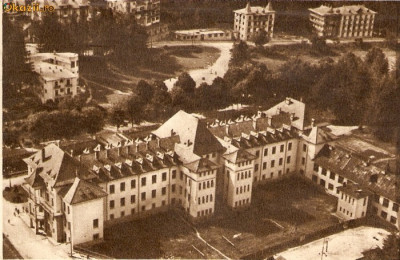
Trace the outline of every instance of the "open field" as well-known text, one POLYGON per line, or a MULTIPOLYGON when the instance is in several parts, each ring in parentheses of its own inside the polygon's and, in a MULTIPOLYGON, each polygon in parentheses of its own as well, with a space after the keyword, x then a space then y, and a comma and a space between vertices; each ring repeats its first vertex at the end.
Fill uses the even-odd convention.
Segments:
POLYGON ((185 221, 175 212, 162 213, 145 218, 115 225, 105 230, 105 242, 90 247, 91 250, 117 258, 154 258, 174 256, 176 258, 221 258, 221 255, 207 245, 197 236, 194 227, 198 231, 200 236, 211 245, 229 257, 238 258, 260 250, 270 245, 284 243, 294 235, 311 233, 329 226, 337 222, 331 215, 331 211, 335 209, 336 199, 319 191, 315 187, 299 178, 281 180, 256 187, 253 193, 253 202, 250 208, 239 213, 223 207, 216 208, 216 215, 207 220, 194 224, 190 224, 185 221), (204 257, 191 246, 193 245, 203 253, 204 257), (233 247, 226 239, 232 242, 233 247))
POLYGON ((155 48, 151 49, 153 57, 146 65, 139 65, 128 70, 123 70, 117 67, 114 62, 105 58, 86 58, 81 60, 81 77, 84 81, 92 90, 92 94, 94 99, 100 102, 110 102, 119 103, 119 97, 124 95, 120 92, 130 93, 130 89, 141 80, 145 80, 151 82, 158 80, 164 81, 166 79, 176 76, 185 71, 196 69, 205 68, 214 63, 219 56, 220 52, 218 49, 207 46, 196 46, 187 45, 183 46, 166 46, 159 48, 155 48))

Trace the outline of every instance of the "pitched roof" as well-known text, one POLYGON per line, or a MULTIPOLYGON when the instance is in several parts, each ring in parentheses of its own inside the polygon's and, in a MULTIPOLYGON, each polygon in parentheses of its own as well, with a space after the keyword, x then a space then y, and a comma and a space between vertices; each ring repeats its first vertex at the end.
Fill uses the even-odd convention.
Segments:
POLYGON ((195 173, 207 171, 212 170, 219 168, 218 166, 209 160, 205 158, 200 158, 200 159, 190 163, 184 164, 184 167, 188 168, 191 171, 195 173))
POLYGON ((178 112, 156 130, 152 132, 160 138, 164 138, 169 137, 176 134, 180 136, 180 141, 184 144, 189 147, 192 152, 198 155, 202 155, 209 154, 215 152, 223 151, 223 147, 221 145, 215 137, 207 128, 205 123, 201 121, 197 118, 192 115, 185 112, 181 110, 178 112))
POLYGON ((308 135, 305 134, 301 137, 307 141, 313 144, 320 144, 328 142, 333 140, 333 139, 330 134, 321 129, 320 127, 316 126, 314 127, 312 127, 312 128, 308 135))
POLYGON ((375 14, 376 12, 368 8, 363 5, 351 5, 338 7, 334 8, 330 6, 321 5, 320 7, 314 8, 310 8, 309 10, 315 13, 319 14, 323 16, 329 15, 342 14, 346 15, 347 14, 368 13, 370 13, 375 14))
POLYGON ((84 180, 78 179, 80 178, 75 178, 73 183, 69 188, 67 192, 65 194, 65 189, 62 193, 65 202, 66 202, 72 205, 84 202, 101 198, 107 196, 107 193, 101 189, 101 188, 96 185, 84 180))
MULTIPOLYGON (((293 122, 292 120, 291 125, 301 130, 305 129, 304 128, 305 110, 305 105, 303 102, 287 97, 286 99, 273 107, 263 112, 267 115, 265 116, 269 116, 273 117, 274 115, 278 115, 282 112, 288 113, 290 115, 294 114, 293 122)), ((286 121, 284 121, 280 123, 289 123, 286 121)), ((278 119, 278 118, 276 120, 280 121, 278 119)))
POLYGON ((384 169, 382 169, 363 160, 355 154, 345 150, 339 146, 325 145, 318 154, 315 159, 315 163, 324 168, 329 169, 334 172, 337 173, 353 182, 357 183, 363 188, 369 189, 371 191, 397 202, 400 202, 400 194, 397 194, 396 190, 399 184, 396 181, 396 176, 385 173, 384 169))
POLYGON ((233 163, 238 164, 238 163, 256 159, 256 157, 245 150, 244 149, 240 149, 232 153, 224 155, 223 156, 225 159, 233 163))
POLYGON ((245 8, 236 10, 234 11, 235 13, 248 14, 255 14, 262 15, 275 12, 272 8, 271 4, 269 2, 268 5, 264 7, 260 6, 250 6, 250 3, 248 3, 245 8))
POLYGON ((49 144, 38 152, 23 160, 28 164, 32 166, 43 179, 47 183, 54 187, 62 186, 72 182, 77 175, 83 178, 90 178, 90 173, 79 162, 66 153, 60 148, 54 144, 49 144))

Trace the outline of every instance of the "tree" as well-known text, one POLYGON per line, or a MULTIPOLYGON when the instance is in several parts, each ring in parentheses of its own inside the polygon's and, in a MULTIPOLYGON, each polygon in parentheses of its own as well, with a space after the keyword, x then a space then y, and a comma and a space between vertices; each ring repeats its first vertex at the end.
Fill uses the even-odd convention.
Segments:
POLYGON ((382 50, 382 49, 374 47, 367 54, 365 60, 366 66, 370 67, 371 73, 376 78, 380 78, 384 75, 387 74, 389 69, 388 60, 382 50))
POLYGON ((256 46, 261 46, 269 42, 270 40, 270 39, 266 31, 262 29, 253 34, 252 39, 256 46))
POLYGON ((96 107, 86 107, 82 109, 82 114, 81 123, 80 123, 83 129, 85 129, 87 133, 93 134, 103 129, 105 121, 105 113, 98 108, 96 107))
POLYGON ((128 115, 129 115, 131 122, 132 126, 132 128, 134 123, 141 123, 139 122, 143 119, 143 115, 144 107, 147 102, 144 102, 142 98, 141 98, 137 95, 133 95, 133 96, 129 98, 126 105, 126 110, 128 115))
POLYGON ((43 16, 42 21, 33 23, 33 31, 37 36, 39 40, 39 48, 41 52, 51 52, 56 51, 58 52, 73 51, 73 44, 71 38, 71 32, 64 26, 59 22, 57 14, 53 13, 45 13, 43 16))
POLYGON ((248 50, 248 46, 246 42, 242 41, 238 42, 240 43, 234 45, 232 50, 231 51, 231 59, 230 61, 231 65, 238 65, 242 64, 247 61, 248 61, 250 56, 248 50))
POLYGON ((383 246, 383 248, 378 248, 364 252, 363 253, 364 256, 363 259, 368 260, 378 260, 382 259, 393 260, 399 259, 400 253, 400 241, 399 237, 394 234, 390 234, 384 241, 383 246))
POLYGON ((140 80, 136 86, 134 87, 132 91, 133 91, 134 95, 136 95, 138 99, 142 99, 140 101, 144 103, 149 103, 153 96, 154 92, 154 87, 145 81, 144 80, 140 80))
POLYGON ((311 39, 312 48, 317 51, 321 53, 324 53, 328 51, 328 47, 326 43, 326 39, 325 38, 314 35, 311 39))
POLYGON ((117 107, 116 109, 115 107, 110 115, 110 120, 111 124, 116 125, 117 129, 118 130, 121 125, 123 125, 125 117, 125 113, 123 109, 117 107))
POLYGON ((19 96, 23 85, 34 85, 39 83, 39 79, 38 74, 33 71, 32 64, 26 62, 28 56, 25 48, 23 32, 21 27, 11 22, 8 15, 3 15, 3 60, 2 64, 3 68, 3 96, 5 104, 8 99, 19 96))
POLYGON ((196 84, 192 77, 186 72, 184 72, 180 75, 179 76, 177 81, 174 85, 174 88, 178 88, 182 89, 185 93, 189 94, 193 94, 196 86, 196 84))

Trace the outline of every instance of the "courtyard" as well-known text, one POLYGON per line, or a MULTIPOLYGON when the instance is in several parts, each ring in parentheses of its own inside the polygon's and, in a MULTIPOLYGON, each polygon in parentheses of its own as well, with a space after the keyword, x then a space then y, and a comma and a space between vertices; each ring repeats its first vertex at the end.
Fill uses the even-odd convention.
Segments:
POLYGON ((308 182, 298 177, 292 177, 257 186, 253 191, 252 205, 246 210, 236 211, 223 207, 216 206, 216 213, 212 218, 196 223, 190 223, 183 218, 179 212, 173 211, 157 214, 146 218, 118 224, 106 229, 104 242, 87 247, 90 250, 116 258, 158 258, 162 257, 187 258, 224 258, 218 251, 230 258, 239 258, 264 249, 269 246, 275 246, 281 243, 285 243, 294 237, 303 234, 314 233, 338 222, 331 214, 336 208, 336 199, 324 193, 308 182))

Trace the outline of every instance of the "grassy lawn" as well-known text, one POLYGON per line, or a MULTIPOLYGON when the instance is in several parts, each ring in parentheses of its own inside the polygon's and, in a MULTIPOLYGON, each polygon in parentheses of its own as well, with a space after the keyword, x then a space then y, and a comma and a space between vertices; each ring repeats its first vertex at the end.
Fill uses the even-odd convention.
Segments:
POLYGON ((186 45, 184 46, 166 46, 162 48, 156 48, 150 49, 152 56, 150 60, 145 64, 129 67, 129 69, 122 69, 116 66, 115 62, 107 58, 83 58, 81 61, 81 77, 85 80, 87 85, 92 89, 92 94, 94 99, 100 102, 110 102, 110 99, 116 100, 116 97, 110 97, 115 90, 129 92, 133 86, 141 80, 152 82, 156 80, 164 80, 176 76, 185 71, 195 69, 204 68, 214 63, 220 55, 220 51, 216 48, 204 46, 194 46, 186 45))
MULTIPOLYGON (((323 228, 335 223, 330 214, 336 205, 336 199, 318 191, 313 185, 298 178, 291 178, 278 181, 259 186, 254 189, 252 207, 239 213, 226 208, 218 209, 214 217, 200 223, 194 224, 202 237, 210 244, 228 256, 235 259, 259 250, 273 244, 282 243, 296 235, 312 232, 323 228), (226 241, 223 236, 232 242, 234 247, 226 241), (274 223, 278 223, 281 227, 274 223)), ((105 230, 105 241, 100 244, 91 246, 91 250, 117 258, 158 258, 162 257, 189 258, 204 258, 192 246, 194 246, 203 253, 205 258, 221 258, 221 256, 196 237, 194 230, 187 225, 174 213, 168 212, 129 222, 115 225, 105 230)))

